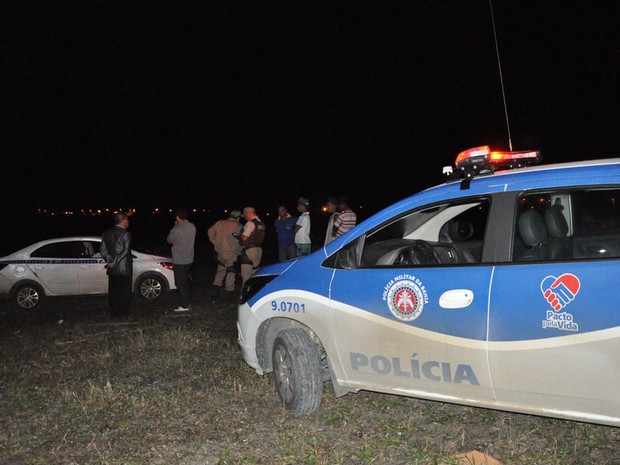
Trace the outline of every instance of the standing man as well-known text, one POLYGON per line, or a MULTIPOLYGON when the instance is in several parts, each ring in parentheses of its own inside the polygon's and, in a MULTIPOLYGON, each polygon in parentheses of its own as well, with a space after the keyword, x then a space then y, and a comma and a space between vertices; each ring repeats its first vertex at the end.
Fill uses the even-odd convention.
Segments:
POLYGON ((274 221, 274 226, 277 233, 278 241, 278 253, 279 261, 282 262, 291 259, 296 258, 295 233, 295 227, 297 219, 289 214, 286 207, 281 204, 278 208, 278 218, 274 221))
POLYGON ((338 217, 334 222, 333 230, 335 235, 335 237, 339 237, 353 228, 356 224, 357 218, 356 214, 350 207, 348 199, 345 197, 341 197, 339 200, 340 213, 338 217))
POLYGON ((262 256, 262 244, 265 234, 265 225, 257 215, 254 207, 244 207, 243 214, 246 222, 238 242, 245 247, 242 253, 240 261, 241 266, 242 285, 255 273, 259 266, 262 256))
POLYGON ((174 309, 175 312, 184 312, 190 310, 191 298, 191 292, 190 273, 193 262, 196 231, 195 225, 188 220, 188 211, 185 209, 178 209, 175 214, 175 225, 171 230, 167 238, 167 242, 172 245, 173 271, 180 304, 178 308, 174 309))
POLYGON ((326 229, 326 233, 324 245, 326 245, 335 239, 335 233, 333 228, 335 219, 337 218, 339 214, 337 210, 337 206, 338 202, 334 197, 329 197, 327 201, 327 210, 330 215, 327 227, 326 229))
POLYGON ((230 212, 229 218, 220 220, 213 224, 207 231, 209 240, 213 245, 217 255, 217 264, 215 277, 213 282, 214 292, 211 299, 213 303, 220 302, 224 303, 225 300, 231 300, 225 298, 222 292, 222 287, 225 281, 225 290, 227 291, 228 297, 232 296, 235 290, 235 264, 239 255, 243 248, 240 244, 238 238, 242 230, 240 222, 241 213, 238 209, 230 212))
POLYGON ((133 270, 131 248, 131 235, 127 230, 129 223, 127 213, 117 212, 114 216, 115 225, 111 228, 103 232, 100 250, 101 256, 105 260, 109 284, 109 304, 110 318, 127 318, 129 315, 129 311, 132 295, 132 274, 133 270))
POLYGON ((297 220, 295 228, 295 241, 297 256, 300 257, 309 255, 311 248, 311 241, 310 237, 311 227, 311 222, 309 214, 309 206, 310 204, 308 199, 304 197, 300 197, 298 200, 297 209, 300 214, 297 220))

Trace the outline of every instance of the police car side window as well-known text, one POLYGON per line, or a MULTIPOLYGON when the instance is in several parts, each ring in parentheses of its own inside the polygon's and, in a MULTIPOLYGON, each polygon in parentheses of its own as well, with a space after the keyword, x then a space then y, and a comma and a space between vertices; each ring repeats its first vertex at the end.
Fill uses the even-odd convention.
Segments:
POLYGON ((571 193, 571 210, 573 221, 573 240, 572 248, 575 259, 619 258, 620 256, 620 196, 620 189, 602 189, 580 190, 571 193))
POLYGON ((92 241, 94 242, 89 242, 90 246, 90 248, 92 251, 92 257, 101 257, 100 251, 100 247, 101 243, 97 241, 92 241))
POLYGON ((344 248, 339 251, 333 258, 329 259, 324 262, 325 266, 338 268, 339 269, 354 269, 359 267, 359 254, 363 241, 364 237, 360 237, 344 248))
POLYGON ((73 254, 73 247, 72 242, 59 242, 47 244, 43 246, 31 253, 31 257, 59 258, 72 258, 73 254))
POLYGON ((472 199, 438 205, 412 212, 399 217, 370 233, 365 240, 360 263, 362 267, 394 267, 456 265, 479 263, 481 259, 483 239, 489 208, 489 199, 472 199))
POLYGON ((519 199, 513 246, 513 261, 519 262, 538 261, 553 261, 608 258, 620 258, 620 211, 616 201, 620 198, 620 189, 580 189, 552 192, 544 192, 525 195, 519 199))

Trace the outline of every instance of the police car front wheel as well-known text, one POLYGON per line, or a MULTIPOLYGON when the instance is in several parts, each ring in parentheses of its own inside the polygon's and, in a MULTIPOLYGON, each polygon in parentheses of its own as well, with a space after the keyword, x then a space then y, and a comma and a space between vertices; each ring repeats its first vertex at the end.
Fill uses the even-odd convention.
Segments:
POLYGON ((300 328, 291 328, 279 332, 274 341, 272 353, 272 359, 275 383, 275 388, 286 409, 295 415, 308 414, 316 411, 321 403, 322 391, 321 365, 318 350, 306 331, 300 328))

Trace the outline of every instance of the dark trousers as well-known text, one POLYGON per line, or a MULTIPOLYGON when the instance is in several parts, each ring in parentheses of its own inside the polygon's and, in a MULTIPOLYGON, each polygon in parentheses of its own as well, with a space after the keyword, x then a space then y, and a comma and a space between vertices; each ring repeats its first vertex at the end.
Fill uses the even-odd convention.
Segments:
POLYGON ((175 281, 179 297, 179 302, 181 307, 188 308, 191 303, 191 292, 190 271, 193 264, 186 264, 180 265, 175 263, 173 269, 174 273, 175 281))
POLYGON ((125 317, 129 315, 129 312, 132 295, 132 275, 109 275, 109 299, 110 317, 125 317))
POLYGON ((297 256, 296 247, 295 243, 288 245, 279 245, 278 254, 279 252, 279 261, 282 262, 287 260, 296 258, 297 256))

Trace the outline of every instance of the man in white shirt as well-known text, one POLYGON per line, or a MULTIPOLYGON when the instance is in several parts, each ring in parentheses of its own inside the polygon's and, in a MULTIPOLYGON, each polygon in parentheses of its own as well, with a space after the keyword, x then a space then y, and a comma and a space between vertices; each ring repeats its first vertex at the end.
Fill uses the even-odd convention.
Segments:
POLYGON ((311 250, 311 241, 310 237, 311 227, 311 221, 309 213, 309 209, 310 203, 308 199, 304 197, 300 197, 298 200, 297 209, 300 215, 295 226, 295 242, 297 254, 298 257, 309 255, 311 250))

